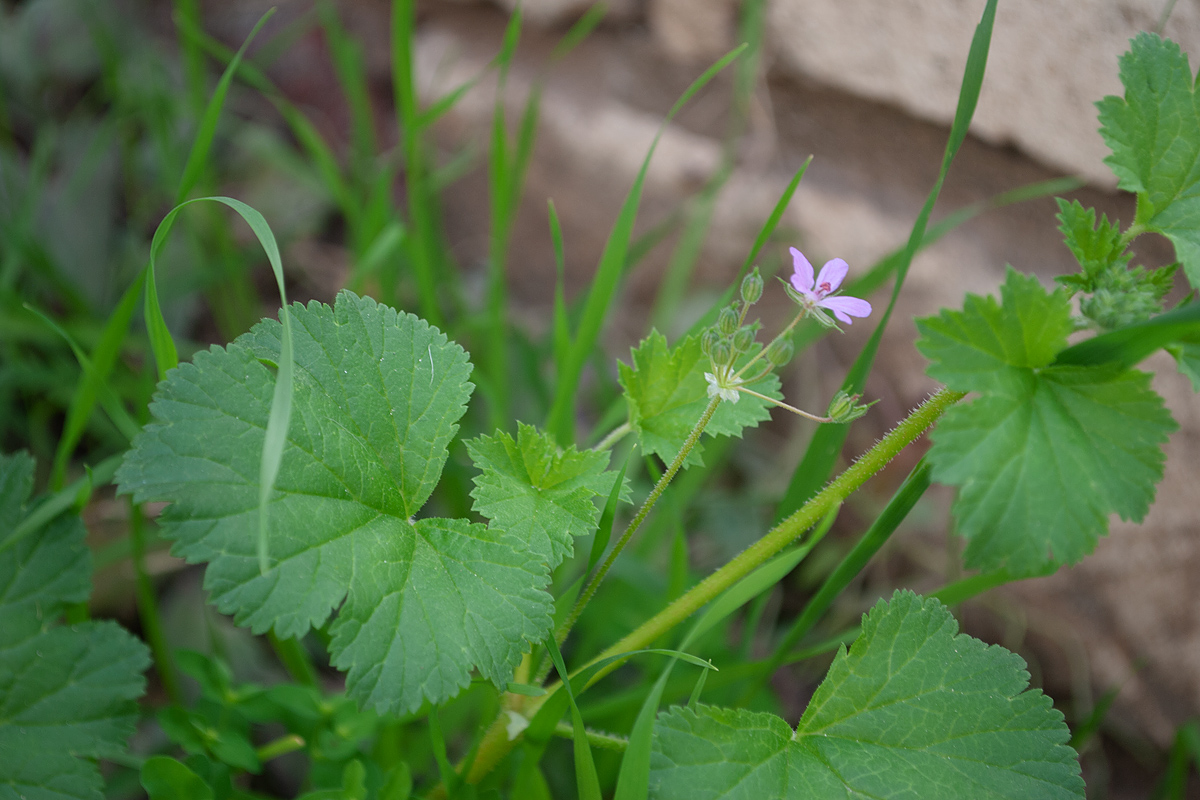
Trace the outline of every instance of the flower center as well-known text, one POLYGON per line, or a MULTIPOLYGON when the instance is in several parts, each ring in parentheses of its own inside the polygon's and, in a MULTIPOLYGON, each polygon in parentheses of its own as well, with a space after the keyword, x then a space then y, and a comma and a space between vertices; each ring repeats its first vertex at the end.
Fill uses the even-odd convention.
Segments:
POLYGON ((832 291, 832 287, 830 283, 826 281, 819 284, 817 288, 817 293, 822 297, 826 295, 832 291))

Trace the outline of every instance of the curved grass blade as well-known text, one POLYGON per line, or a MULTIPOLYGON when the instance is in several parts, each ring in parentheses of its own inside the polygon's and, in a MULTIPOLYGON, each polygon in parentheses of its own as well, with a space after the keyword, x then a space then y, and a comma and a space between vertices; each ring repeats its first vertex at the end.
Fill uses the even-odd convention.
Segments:
POLYGON ((556 393, 545 428, 564 445, 574 441, 574 423, 577 389, 586 362, 596 344, 622 275, 648 167, 663 132, 684 104, 745 50, 743 44, 725 55, 692 83, 668 113, 653 141, 608 238, 585 302, 583 314, 564 368, 558 376, 556 393))
MULTIPOLYGON (((268 541, 266 536, 268 505, 278 473, 290 420, 293 391, 293 360, 291 318, 288 309, 281 259, 277 242, 267 222, 258 211, 236 199, 222 196, 212 196, 185 201, 170 211, 156 230, 151 247, 151 261, 147 274, 147 304, 150 298, 155 257, 165 241, 180 211, 191 204, 206 201, 221 203, 238 213, 252 230, 266 254, 277 283, 281 304, 279 316, 282 327, 280 359, 260 464, 259 523, 258 557, 260 570, 264 575, 269 569, 268 541)), ((151 338, 162 379, 166 371, 152 332, 151 338)), ((173 361, 167 369, 178 363, 168 331, 166 335, 173 361)), ((158 319, 165 331, 160 312, 158 319)))
MULTIPOLYGON (((973 38, 965 69, 956 112, 938 176, 913 226, 907 243, 896 264, 894 285, 890 301, 873 333, 849 371, 842 388, 849 394, 861 394, 877 353, 882 337, 895 307, 913 258, 926 235, 927 224, 951 164, 964 140, 978 100, 988 56, 996 8, 996 0, 988 0, 973 38)), ((818 491, 828 478, 848 432, 848 424, 830 424, 819 426, 792 478, 776 513, 776 520, 782 520, 799 508, 818 491)))
POLYGON ((562 685, 568 699, 572 719, 574 752, 577 787, 580 800, 601 800, 601 793, 595 766, 582 717, 577 704, 564 662, 554 637, 548 637, 545 644, 562 680, 562 685))
POLYGON ((215 134, 216 128, 232 78, 248 47, 264 24, 274 13, 274 9, 270 9, 261 17, 226 68, 221 77, 200 121, 198 132, 188 156, 176 195, 176 204, 181 203, 199 180, 207 164, 208 156, 215 134))

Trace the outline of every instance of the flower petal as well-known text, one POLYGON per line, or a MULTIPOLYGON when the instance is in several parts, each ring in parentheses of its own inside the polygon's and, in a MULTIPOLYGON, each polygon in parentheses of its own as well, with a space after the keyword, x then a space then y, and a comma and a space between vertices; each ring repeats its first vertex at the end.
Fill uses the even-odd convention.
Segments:
POLYGON ((866 317, 872 312, 871 304, 862 299, 846 296, 824 298, 817 305, 831 310, 840 321, 847 324, 853 324, 849 316, 866 317))
POLYGON ((790 247, 790 251, 793 257, 794 267, 794 273, 791 277, 791 282, 794 288, 801 293, 812 294, 814 286, 814 269, 806 257, 795 247, 790 247))
POLYGON ((826 262, 816 280, 817 290, 819 294, 823 285, 828 283, 829 287, 823 294, 828 294, 838 289, 848 271, 848 265, 846 261, 840 258, 835 258, 826 262))

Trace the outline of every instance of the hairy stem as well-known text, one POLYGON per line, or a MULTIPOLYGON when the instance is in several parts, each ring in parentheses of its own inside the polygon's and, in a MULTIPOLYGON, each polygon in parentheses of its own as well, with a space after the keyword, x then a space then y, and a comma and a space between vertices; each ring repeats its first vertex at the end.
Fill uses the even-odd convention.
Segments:
POLYGON ((688 455, 695 446, 721 401, 720 396, 714 396, 710 400, 702 415, 666 471, 659 480, 612 550, 589 582, 576 603, 570 615, 556 633, 556 641, 561 644, 594 594, 614 562, 630 539, 640 526, 682 466, 688 455))
MULTIPOLYGON (((914 441, 950 407, 967 394, 943 388, 925 401, 872 448, 793 514, 782 521, 759 540, 631 633, 594 658, 591 663, 617 654, 647 647, 783 549, 882 469, 895 456, 914 441)), ((486 733, 467 777, 468 782, 476 783, 486 776, 513 747, 516 740, 509 740, 506 731, 507 715, 501 715, 486 733)), ((525 712, 530 717, 562 684, 553 684, 545 695, 534 699, 525 712)), ((601 668, 592 679, 592 684, 614 668, 601 668)))

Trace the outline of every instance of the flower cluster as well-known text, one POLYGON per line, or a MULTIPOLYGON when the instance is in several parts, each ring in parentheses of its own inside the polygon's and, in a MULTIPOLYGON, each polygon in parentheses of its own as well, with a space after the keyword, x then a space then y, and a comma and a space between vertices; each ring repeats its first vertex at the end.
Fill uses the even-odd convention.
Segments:
POLYGON ((848 263, 839 257, 828 261, 817 276, 807 258, 797 248, 791 248, 794 270, 789 282, 784 284, 788 294, 800 307, 800 311, 788 326, 766 347, 740 367, 735 366, 739 357, 750 351, 756 340, 759 323, 744 324, 749 309, 763 294, 763 281, 756 267, 742 282, 740 299, 721 311, 715 324, 705 331, 701 340, 702 350, 710 360, 711 371, 705 373, 708 397, 736 403, 741 393, 750 394, 806 417, 822 422, 848 422, 863 415, 869 406, 858 404, 859 396, 839 392, 832 402, 827 417, 815 416, 752 390, 748 387, 790 360, 793 353, 791 331, 800 320, 809 317, 826 327, 837 328, 836 324, 825 312, 830 312, 842 323, 852 324, 852 317, 864 318, 872 312, 871 305, 866 300, 836 294, 848 271, 848 263), (767 362, 753 377, 745 378, 745 373, 762 358, 767 362))

